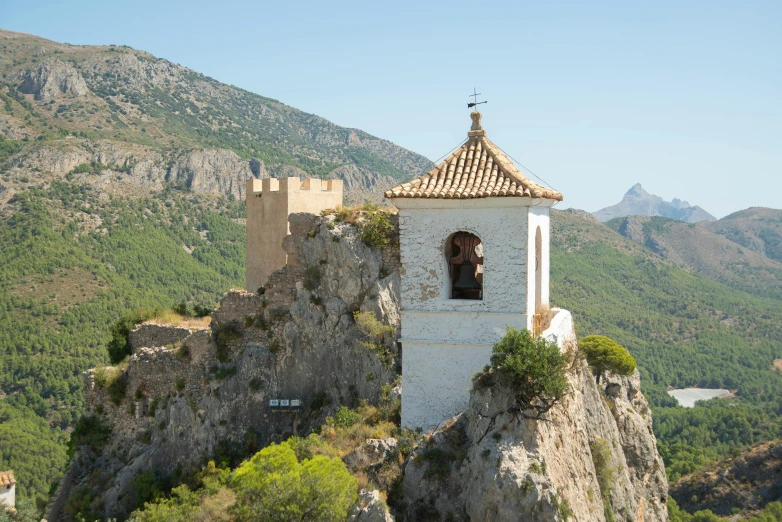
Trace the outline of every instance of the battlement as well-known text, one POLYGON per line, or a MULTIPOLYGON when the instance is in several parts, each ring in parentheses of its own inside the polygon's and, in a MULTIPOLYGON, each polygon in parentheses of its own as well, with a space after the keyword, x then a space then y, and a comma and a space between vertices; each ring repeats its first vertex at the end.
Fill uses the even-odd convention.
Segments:
POLYGON ((247 290, 254 293, 265 283, 272 272, 287 265, 287 254, 282 246, 284 238, 290 233, 288 216, 294 213, 307 213, 319 215, 324 209, 336 209, 342 205, 343 193, 343 180, 322 180, 318 178, 309 178, 302 181, 297 177, 276 178, 247 179, 246 202, 247 257, 246 284, 247 290))
POLYGON ((343 194, 343 180, 323 180, 319 178, 308 178, 302 181, 297 177, 288 177, 286 178, 270 178, 258 179, 252 178, 247 181, 247 195, 249 200, 250 195, 257 197, 261 197, 263 193, 278 192, 312 192, 316 193, 321 192, 328 192, 336 194, 343 194))

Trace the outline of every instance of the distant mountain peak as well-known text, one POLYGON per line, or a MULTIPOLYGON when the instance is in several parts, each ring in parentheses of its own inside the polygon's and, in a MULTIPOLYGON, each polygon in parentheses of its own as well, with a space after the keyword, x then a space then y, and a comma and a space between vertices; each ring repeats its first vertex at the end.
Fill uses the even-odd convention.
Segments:
POLYGON ((650 196, 650 194, 642 187, 641 183, 637 183, 631 187, 626 193, 623 199, 626 199, 630 197, 637 197, 650 196))
POLYGON ((640 183, 635 183, 626 193, 618 204, 604 208, 593 214, 599 221, 604 222, 619 217, 623 217, 631 215, 652 216, 660 216, 692 223, 703 221, 713 221, 717 219, 699 206, 692 206, 686 201, 675 198, 671 201, 666 201, 661 197, 647 192, 640 183))

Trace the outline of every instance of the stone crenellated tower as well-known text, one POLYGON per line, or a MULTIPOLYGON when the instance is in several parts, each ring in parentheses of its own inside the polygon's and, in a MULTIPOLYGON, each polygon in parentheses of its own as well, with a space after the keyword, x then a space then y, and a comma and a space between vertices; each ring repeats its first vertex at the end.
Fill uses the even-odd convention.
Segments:
POLYGON ((293 213, 304 212, 319 214, 322 210, 330 208, 335 209, 342 205, 343 197, 343 180, 324 180, 313 178, 302 181, 297 177, 277 178, 251 179, 247 180, 246 200, 246 230, 247 238, 246 261, 246 289, 251 292, 255 292, 266 283, 270 274, 286 265, 287 256, 282 246, 283 240, 289 233, 288 216, 293 213))
POLYGON ((505 333, 506 326, 536 330, 535 312, 549 303, 549 208, 563 197, 560 193, 529 181, 502 151, 488 139, 481 125, 481 113, 474 111, 467 142, 423 177, 390 189, 385 194, 400 211, 402 341, 403 351, 402 426, 430 428, 467 408, 472 376, 489 363, 492 347, 505 333))

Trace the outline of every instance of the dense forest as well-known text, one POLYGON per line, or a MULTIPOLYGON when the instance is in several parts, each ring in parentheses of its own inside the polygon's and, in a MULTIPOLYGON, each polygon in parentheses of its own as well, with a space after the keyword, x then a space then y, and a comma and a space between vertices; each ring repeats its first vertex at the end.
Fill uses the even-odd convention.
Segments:
POLYGON ((782 374, 772 370, 773 361, 782 357, 782 301, 749 294, 671 265, 649 251, 610 231, 604 225, 566 213, 554 213, 552 239, 552 302, 572 311, 579 335, 601 334, 611 337, 627 348, 637 360, 643 388, 653 408, 655 430, 669 477, 674 479, 721 455, 756 442, 782 437, 782 374), (682 408, 666 393, 669 388, 702 387, 735 390, 735 397, 704 403, 693 409, 682 408))
POLYGON ((82 413, 81 371, 108 362, 106 350, 110 325, 127 311, 143 307, 168 307, 181 302, 212 307, 225 290, 244 284, 244 227, 234 220, 244 214, 243 205, 223 198, 200 197, 167 190, 142 198, 102 198, 89 186, 54 181, 49 187, 18 194, 10 205, 18 209, 11 217, 0 222, 0 388, 6 395, 0 403, 0 429, 4 443, 0 448, 0 468, 13 468, 20 478, 19 497, 49 492, 50 484, 64 469, 66 433, 82 413))

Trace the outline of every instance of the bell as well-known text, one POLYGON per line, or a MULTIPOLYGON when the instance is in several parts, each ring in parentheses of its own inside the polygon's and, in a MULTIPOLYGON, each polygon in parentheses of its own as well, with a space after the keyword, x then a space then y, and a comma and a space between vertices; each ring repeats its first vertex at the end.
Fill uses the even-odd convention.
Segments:
POLYGON ((465 260, 460 267, 459 277, 454 286, 454 288, 469 290, 476 289, 480 289, 481 287, 480 283, 476 279, 474 273, 474 268, 471 262, 465 260))

